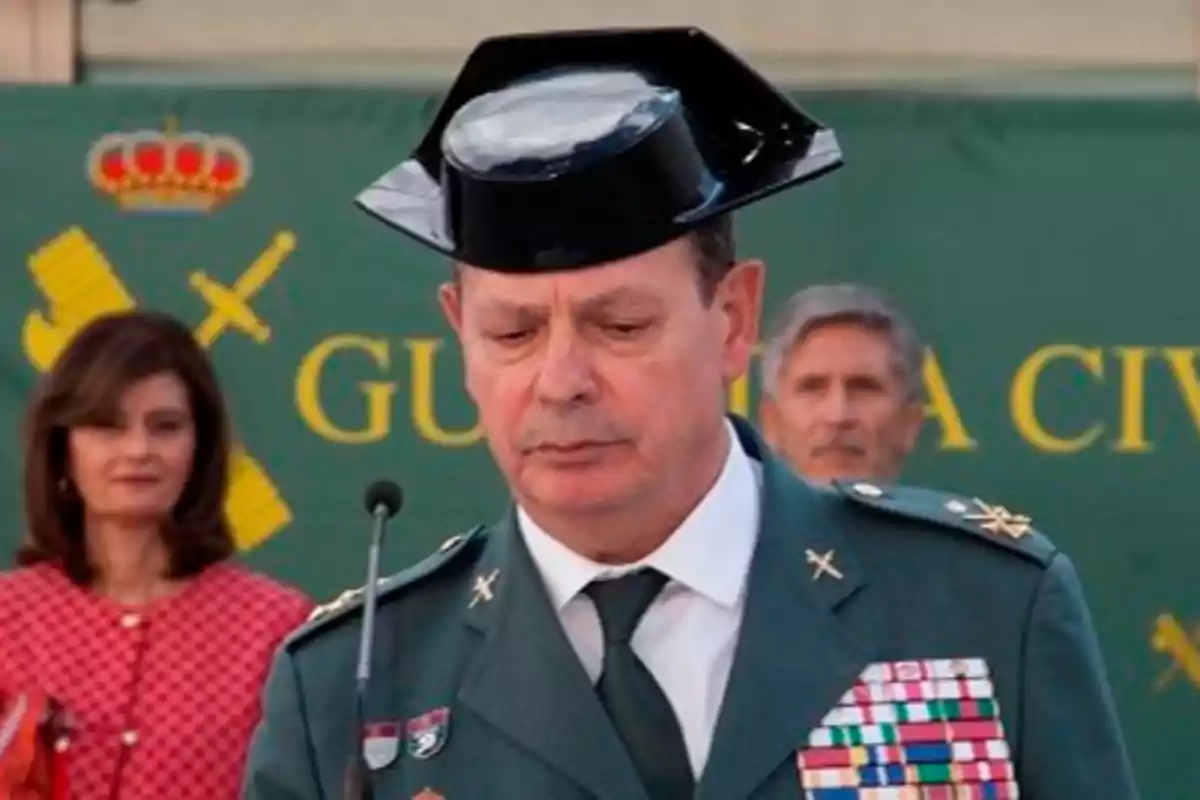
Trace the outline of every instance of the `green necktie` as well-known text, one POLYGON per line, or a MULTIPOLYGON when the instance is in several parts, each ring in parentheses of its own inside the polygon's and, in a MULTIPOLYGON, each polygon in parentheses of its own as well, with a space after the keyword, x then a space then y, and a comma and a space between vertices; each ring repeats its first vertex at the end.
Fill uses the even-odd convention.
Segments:
POLYGON ((643 569, 620 578, 593 582, 584 591, 594 602, 602 624, 605 646, 602 673, 596 688, 599 698, 633 762, 651 800, 691 800, 694 795, 694 780, 681 729, 669 702, 651 673, 632 649, 630 641, 642 616, 666 583, 666 576, 655 570, 643 569))

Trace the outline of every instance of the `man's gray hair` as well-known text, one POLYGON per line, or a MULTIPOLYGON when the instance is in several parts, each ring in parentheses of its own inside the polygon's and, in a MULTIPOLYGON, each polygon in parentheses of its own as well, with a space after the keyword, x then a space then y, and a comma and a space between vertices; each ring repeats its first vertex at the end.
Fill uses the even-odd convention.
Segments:
POLYGON ((792 348, 814 329, 828 323, 851 322, 886 333, 891 343, 896 368, 905 390, 907 400, 917 401, 922 395, 923 348, 913 328, 879 291, 869 287, 851 284, 810 286, 792 296, 770 328, 765 343, 761 365, 764 391, 775 397, 784 362, 792 348))

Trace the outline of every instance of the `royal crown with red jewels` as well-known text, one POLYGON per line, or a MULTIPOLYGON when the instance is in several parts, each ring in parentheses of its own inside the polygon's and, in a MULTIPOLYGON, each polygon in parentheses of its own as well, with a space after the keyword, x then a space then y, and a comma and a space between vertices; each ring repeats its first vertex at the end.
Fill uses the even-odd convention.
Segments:
POLYGON ((99 139, 87 154, 88 178, 95 188, 126 210, 145 211, 208 212, 228 202, 244 190, 252 173, 252 163, 248 150, 232 136, 194 132, 175 132, 170 125, 162 132, 148 130, 110 133, 99 139))

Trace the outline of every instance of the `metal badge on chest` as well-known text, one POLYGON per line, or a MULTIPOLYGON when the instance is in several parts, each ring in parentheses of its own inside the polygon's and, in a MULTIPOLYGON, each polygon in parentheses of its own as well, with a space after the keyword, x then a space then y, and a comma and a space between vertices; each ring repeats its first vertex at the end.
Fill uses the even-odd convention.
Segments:
POLYGON ((429 711, 408 721, 406 727, 407 751, 410 756, 419 760, 429 759, 439 753, 445 745, 449 735, 450 709, 446 706, 429 711))

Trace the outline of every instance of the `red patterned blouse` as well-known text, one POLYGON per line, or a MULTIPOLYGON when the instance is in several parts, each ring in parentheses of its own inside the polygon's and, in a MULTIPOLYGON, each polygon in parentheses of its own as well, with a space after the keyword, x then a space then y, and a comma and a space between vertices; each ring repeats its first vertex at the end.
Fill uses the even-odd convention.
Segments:
POLYGON ((249 737, 260 716, 260 694, 276 645, 305 619, 313 605, 300 593, 232 563, 211 566, 178 594, 144 607, 126 608, 76 586, 59 569, 46 565, 0 574, 0 681, 7 688, 35 687, 64 704, 75 730, 68 752, 71 800, 237 800, 249 737))

